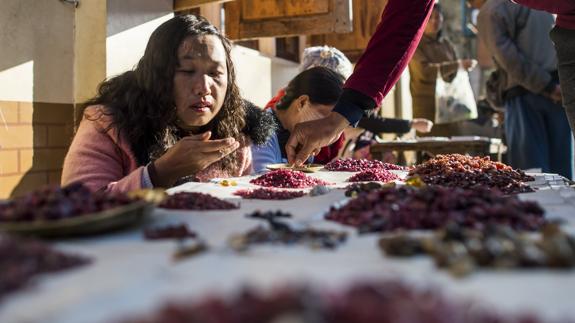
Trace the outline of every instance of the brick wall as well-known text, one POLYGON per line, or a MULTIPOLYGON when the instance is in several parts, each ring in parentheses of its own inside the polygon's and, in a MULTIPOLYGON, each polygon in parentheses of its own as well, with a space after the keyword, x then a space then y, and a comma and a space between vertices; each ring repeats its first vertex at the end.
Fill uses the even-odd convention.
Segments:
POLYGON ((6 198, 24 193, 41 186, 51 183, 59 184, 64 158, 73 136, 73 130, 74 108, 72 104, 59 104, 55 103, 0 101, 0 199, 6 198))

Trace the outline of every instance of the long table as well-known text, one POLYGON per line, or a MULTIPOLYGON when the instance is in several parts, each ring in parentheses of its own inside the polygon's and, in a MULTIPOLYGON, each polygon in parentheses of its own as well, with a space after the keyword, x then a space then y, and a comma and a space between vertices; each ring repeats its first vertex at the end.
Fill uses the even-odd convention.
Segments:
MULTIPOLYGON (((254 187, 248 183, 252 177, 237 178, 238 186, 224 187, 215 183, 189 183, 173 188, 168 192, 193 191, 208 193, 240 203, 241 209, 225 211, 175 211, 156 209, 146 225, 159 225, 185 222, 209 244, 210 250, 203 254, 176 262, 171 258, 176 246, 174 241, 152 242, 143 240, 141 227, 96 237, 61 241, 55 243, 58 249, 91 257, 93 264, 75 270, 43 276, 26 289, 10 295, 0 304, 0 323, 19 322, 108 322, 153 312, 168 300, 193 300, 208 294, 233 292, 247 285, 263 290, 280 285, 304 283, 336 289, 345 287, 357 281, 389 279, 401 280, 420 288, 438 287, 450 298, 466 298, 502 312, 511 314, 531 311, 547 319, 575 318, 575 271, 535 270, 481 270, 464 279, 455 278, 443 270, 437 269, 429 257, 402 259, 386 257, 376 246, 379 234, 357 235, 355 229, 324 220, 323 215, 331 206, 346 200, 343 190, 334 190, 325 195, 282 201, 241 200, 232 194, 236 189, 254 187), (258 246, 243 255, 228 249, 227 240, 230 235, 244 232, 259 225, 260 221, 246 218, 245 214, 258 210, 279 210, 294 214, 293 222, 317 228, 344 230, 349 233, 348 241, 336 250, 312 250, 302 246, 258 246)), ((565 185, 559 176, 547 174, 537 174, 533 185, 540 189, 535 193, 521 194, 519 198, 536 200, 543 205, 549 218, 563 218, 567 232, 575 233, 575 191, 565 185)), ((352 173, 322 172, 312 175, 344 187, 345 181, 352 173)))

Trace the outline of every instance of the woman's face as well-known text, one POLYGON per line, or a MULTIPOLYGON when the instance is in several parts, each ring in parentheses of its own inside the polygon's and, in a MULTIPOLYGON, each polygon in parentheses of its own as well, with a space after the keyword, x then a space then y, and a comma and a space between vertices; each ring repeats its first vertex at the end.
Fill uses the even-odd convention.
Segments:
POLYGON ((201 35, 186 37, 179 46, 177 55, 179 63, 174 76, 174 99, 176 106, 179 126, 184 129, 194 130, 209 123, 217 114, 223 105, 228 83, 228 75, 225 49, 220 39, 214 35, 201 35))
POLYGON ((289 118, 289 123, 292 127, 301 122, 311 121, 324 118, 328 116, 332 110, 335 104, 328 105, 311 103, 307 95, 303 95, 293 101, 289 108, 287 110, 289 118))
POLYGON ((427 35, 435 36, 441 30, 443 22, 443 15, 437 10, 433 10, 425 29, 424 33, 427 35))

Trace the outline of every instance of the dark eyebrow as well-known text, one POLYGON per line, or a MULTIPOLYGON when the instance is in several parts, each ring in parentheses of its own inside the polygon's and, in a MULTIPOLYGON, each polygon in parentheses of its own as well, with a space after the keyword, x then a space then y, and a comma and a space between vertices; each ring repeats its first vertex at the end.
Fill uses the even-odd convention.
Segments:
POLYGON ((196 57, 186 54, 180 58, 182 59, 186 59, 194 61, 195 60, 205 60, 211 62, 215 64, 225 63, 225 60, 224 62, 220 62, 215 60, 202 58, 200 57, 196 57))

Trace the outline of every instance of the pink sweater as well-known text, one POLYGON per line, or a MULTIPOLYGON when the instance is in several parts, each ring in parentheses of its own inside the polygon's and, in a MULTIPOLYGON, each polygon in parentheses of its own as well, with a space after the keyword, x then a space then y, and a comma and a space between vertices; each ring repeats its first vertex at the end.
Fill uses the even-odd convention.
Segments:
MULTIPOLYGON (((121 191, 125 192, 136 189, 142 188, 142 177, 145 166, 138 164, 126 140, 117 141, 116 129, 111 129, 107 132, 102 131, 111 123, 111 118, 103 113, 105 106, 91 106, 85 109, 84 115, 64 162, 61 184, 66 185, 73 182, 82 182, 94 191, 105 187, 109 191, 121 191)), ((240 147, 236 152, 240 164, 236 172, 226 172, 221 170, 221 162, 217 162, 194 175, 202 181, 207 181, 212 178, 250 175, 252 168, 252 159, 249 139, 243 135, 240 143, 240 147)))

